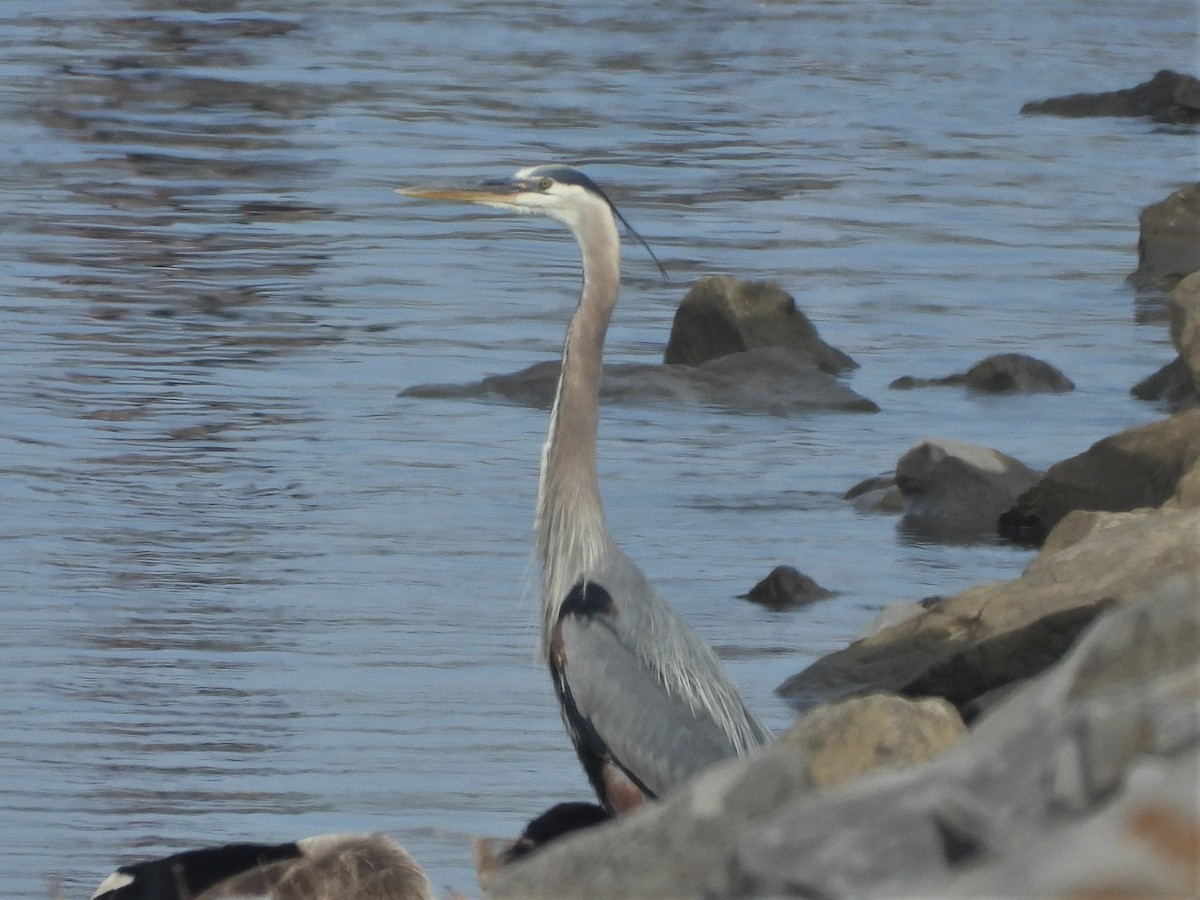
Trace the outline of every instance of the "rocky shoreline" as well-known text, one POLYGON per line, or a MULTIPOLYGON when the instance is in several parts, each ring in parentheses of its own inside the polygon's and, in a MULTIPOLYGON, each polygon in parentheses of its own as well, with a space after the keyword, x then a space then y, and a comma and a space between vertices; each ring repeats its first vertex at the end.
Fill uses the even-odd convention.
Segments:
MULTIPOLYGON (((636 814, 567 836, 488 876, 487 893, 494 898, 850 896, 1200 896, 1200 184, 1192 184, 1142 212, 1138 270, 1129 280, 1141 292, 1161 292, 1177 357, 1156 379, 1157 392, 1139 384, 1134 394, 1160 404, 1167 417, 1117 434, 1039 474, 993 451, 945 440, 924 441, 901 458, 896 472, 869 481, 847 495, 910 520, 918 510, 946 540, 1009 539, 1041 548, 1019 577, 888 610, 877 630, 790 678, 777 690, 801 715, 792 729, 758 754, 712 768, 676 794, 636 814)), ((948 384, 972 390, 1070 390, 1070 380, 1040 361, 1002 359, 983 367, 984 378, 911 379, 896 389, 948 384)), ((699 321, 703 339, 678 337, 689 365, 707 364, 695 346, 789 332, 758 320, 728 281, 703 286, 704 307, 726 323, 754 319, 754 328, 731 326, 735 339, 713 338, 712 321, 699 321)), ((792 318, 790 303, 754 284, 751 293, 770 293, 776 311, 792 318)), ((805 340, 820 339, 804 320, 805 340)), ((820 348, 825 369, 835 357, 820 348)))

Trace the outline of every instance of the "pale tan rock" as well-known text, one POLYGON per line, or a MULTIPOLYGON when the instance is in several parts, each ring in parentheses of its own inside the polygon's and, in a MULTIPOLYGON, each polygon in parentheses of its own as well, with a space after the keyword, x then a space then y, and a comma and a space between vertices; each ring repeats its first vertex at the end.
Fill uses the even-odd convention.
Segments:
POLYGON ((967 731, 956 709, 945 701, 934 698, 914 700, 893 695, 873 695, 843 701, 814 709, 802 716, 779 740, 782 744, 793 748, 803 755, 809 776, 815 785, 823 790, 838 787, 876 769, 910 766, 931 758, 961 740, 967 731))

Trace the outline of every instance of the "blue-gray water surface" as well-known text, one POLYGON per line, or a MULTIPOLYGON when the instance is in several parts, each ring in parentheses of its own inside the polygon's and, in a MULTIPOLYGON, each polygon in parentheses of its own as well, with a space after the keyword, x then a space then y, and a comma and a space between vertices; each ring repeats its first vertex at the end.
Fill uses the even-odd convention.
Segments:
POLYGON ((537 597, 528 547, 545 412, 501 403, 398 397, 414 383, 471 381, 555 356, 578 286, 578 256, 568 233, 549 223, 402 199, 394 186, 468 176, 495 177, 534 161, 578 162, 603 184, 670 269, 672 283, 631 243, 608 358, 649 363, 660 358, 675 303, 694 278, 718 272, 777 281, 793 294, 827 339, 862 364, 848 383, 883 407, 877 415, 744 416, 697 406, 611 406, 602 413, 601 474, 611 528, 668 598, 718 649, 752 705, 777 730, 792 718, 772 688, 818 656, 850 641, 883 606, 1018 574, 1030 553, 1002 545, 940 546, 899 540, 893 518, 854 512, 839 497, 926 434, 984 443, 1042 468, 1117 430, 1162 415, 1127 391, 1172 356, 1161 315, 1123 283, 1136 262, 1137 212, 1196 176, 1195 132, 1140 120, 1019 117, 1022 102, 1062 93, 1130 87, 1164 67, 1195 71, 1196 8, 1189 0, 960 2, 673 0, 661 3, 210 0, 10 0, 2 6, 0 270, 0 880, 5 898, 83 897, 118 862, 226 840, 280 840, 329 831, 385 830, 414 852, 440 889, 475 893, 470 837, 511 834, 552 803, 589 796, 534 650, 537 597), (899 375, 944 376, 996 351, 1025 352, 1057 364, 1079 387, 1071 394, 1000 398, 886 388, 899 375), (735 599, 777 563, 796 565, 840 596, 797 612, 775 613, 735 599))

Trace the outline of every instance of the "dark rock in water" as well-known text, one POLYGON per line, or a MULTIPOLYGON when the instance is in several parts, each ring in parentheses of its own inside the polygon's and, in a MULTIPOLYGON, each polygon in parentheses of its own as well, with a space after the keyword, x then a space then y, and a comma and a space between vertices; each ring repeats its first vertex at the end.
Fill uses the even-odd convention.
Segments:
POLYGON ((1068 117, 1148 117, 1162 123, 1185 124, 1200 122, 1200 82, 1195 77, 1161 69, 1149 81, 1128 89, 1109 92, 1072 94, 1024 104, 1020 110, 1021 114, 1047 114, 1068 117))
POLYGON ((833 596, 835 592, 823 588, 810 577, 789 566, 781 565, 776 567, 747 593, 740 597, 776 610, 800 606, 833 596))
POLYGON ((1073 510, 1129 511, 1139 508, 1160 506, 1177 491, 1182 477, 1200 460, 1200 408, 1175 414, 1169 419, 1133 428, 1099 441, 1083 453, 1052 466, 1036 484, 1020 496, 1014 506, 1001 515, 999 532, 1003 537, 1019 543, 1040 544, 1063 517, 1073 510))
POLYGON ((1010 353, 989 356, 974 365, 966 372, 933 379, 904 376, 893 381, 889 386, 894 389, 908 389, 931 386, 964 386, 971 390, 992 393, 1023 393, 1072 391, 1076 385, 1053 365, 1023 354, 1010 353))
POLYGON ((1139 290, 1152 289, 1169 290, 1188 274, 1200 270, 1200 182, 1181 188, 1163 200, 1145 207, 1139 215, 1138 268, 1126 279, 1139 290))
MULTIPOLYGON (((777 415, 789 415, 818 410, 836 410, 856 412, 876 412, 879 408, 807 359, 783 348, 767 347, 713 359, 700 367, 633 363, 605 365, 601 394, 603 402, 636 405, 663 403, 699 403, 735 412, 777 415)), ((500 399, 548 410, 552 403, 559 372, 559 361, 547 361, 508 375, 490 376, 472 385, 436 384, 414 386, 402 392, 401 396, 444 399, 449 398, 500 399)))
POLYGON ((823 371, 834 374, 858 367, 848 355, 824 342, 811 322, 797 307, 793 298, 775 284, 763 281, 747 282, 727 276, 712 276, 699 279, 686 294, 676 312, 664 358, 665 363, 697 366, 720 357, 765 347, 785 348, 814 363, 823 371))
POLYGON ((983 446, 942 439, 925 439, 907 451, 897 463, 895 481, 905 500, 901 529, 908 536, 929 540, 950 541, 969 541, 997 534, 999 515, 1013 505, 1019 495, 1037 482, 1039 475, 1014 458, 983 446))
MULTIPOLYGON (((823 409, 863 412, 878 412, 878 406, 839 382, 834 375, 857 366, 848 356, 822 341, 810 321, 796 307, 792 298, 775 285, 717 276, 698 280, 678 307, 664 364, 606 363, 600 397, 606 402, 634 404, 673 403, 700 403, 735 412, 788 415, 823 409)), ((561 366, 558 360, 539 363, 512 374, 490 376, 474 384, 425 384, 406 389, 400 396, 435 398, 496 398, 544 409, 551 408, 561 366)))

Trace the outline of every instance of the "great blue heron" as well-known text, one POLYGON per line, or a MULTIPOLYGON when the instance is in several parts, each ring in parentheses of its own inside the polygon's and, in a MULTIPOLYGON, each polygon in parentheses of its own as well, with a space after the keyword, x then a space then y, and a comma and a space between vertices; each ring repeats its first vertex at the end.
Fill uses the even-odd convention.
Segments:
POLYGON ((616 221, 629 225, 601 189, 587 175, 569 167, 552 165, 524 168, 508 179, 469 186, 401 188, 399 192, 417 198, 466 201, 520 213, 542 214, 569 226, 580 247, 583 269, 582 295, 568 328, 562 352, 562 366, 542 458, 536 513, 536 549, 542 568, 541 651, 550 668, 564 721, 587 775, 602 804, 616 814, 662 795, 716 761, 743 754, 769 740, 769 732, 749 711, 711 648, 661 599, 635 564, 617 547, 606 525, 597 476, 596 445, 603 344, 618 292, 620 243, 616 221))

